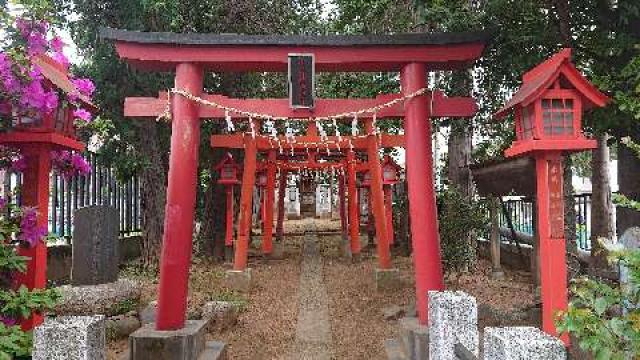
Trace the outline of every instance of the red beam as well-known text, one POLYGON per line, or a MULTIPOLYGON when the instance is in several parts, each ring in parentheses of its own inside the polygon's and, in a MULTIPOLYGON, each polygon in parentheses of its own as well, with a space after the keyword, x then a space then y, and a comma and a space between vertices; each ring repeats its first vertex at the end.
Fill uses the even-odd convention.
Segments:
MULTIPOLYGON (((307 109, 291 109, 288 99, 246 99, 230 98, 225 96, 208 94, 202 96, 205 100, 249 112, 266 113, 274 117, 307 119, 311 117, 323 117, 370 108, 386 103, 400 97, 400 94, 390 94, 380 95, 375 98, 357 99, 316 99, 315 107, 311 110, 307 109)), ((162 91, 157 98, 147 97, 126 97, 125 102, 124 113, 125 117, 138 117, 155 118, 165 111, 167 103, 167 93, 162 91)), ((200 106, 200 118, 212 118, 225 119, 225 111, 211 106, 200 106)), ((376 117, 402 117, 404 113, 403 107, 401 103, 379 111, 376 117)), ((230 113, 232 119, 246 119, 246 116, 230 113)), ((373 114, 362 114, 361 119, 370 118, 373 114)), ((346 122, 352 119, 345 119, 346 122)))
POLYGON ((180 63, 198 63, 210 71, 253 72, 286 72, 289 53, 313 53, 315 57, 315 67, 318 72, 398 71, 405 65, 412 62, 427 63, 432 70, 446 70, 467 67, 476 59, 480 57, 485 45, 479 42, 457 44, 399 45, 358 46, 331 47, 305 46, 244 45, 240 46, 220 45, 184 45, 141 43, 116 41, 116 49, 120 57, 127 60, 131 64, 143 70, 164 71, 171 71, 180 63))
POLYGON ((447 97, 440 91, 435 90, 432 94, 432 102, 431 117, 471 117, 475 115, 478 109, 475 99, 468 97, 447 97))
MULTIPOLYGON (((327 147, 332 150, 338 150, 338 138, 334 136, 329 136, 327 140, 323 140, 318 136, 304 136, 295 136, 295 142, 291 143, 287 143, 284 136, 279 137, 281 143, 284 151, 291 151, 291 146, 296 150, 315 150, 326 151, 327 147)), ((245 138, 252 136, 249 134, 241 134, 216 135, 212 135, 210 139, 210 144, 212 148, 231 148, 242 149, 245 145, 245 138)), ((397 135, 381 134, 381 147, 385 148, 394 147, 404 147, 404 135, 397 135)), ((340 149, 345 150, 350 148, 349 139, 351 139, 354 149, 358 149, 363 150, 367 149, 366 138, 358 137, 351 137, 343 136, 340 142, 340 149)), ((264 151, 274 149, 278 149, 278 142, 274 140, 269 141, 269 138, 265 136, 257 136, 255 141, 258 151, 264 151)))

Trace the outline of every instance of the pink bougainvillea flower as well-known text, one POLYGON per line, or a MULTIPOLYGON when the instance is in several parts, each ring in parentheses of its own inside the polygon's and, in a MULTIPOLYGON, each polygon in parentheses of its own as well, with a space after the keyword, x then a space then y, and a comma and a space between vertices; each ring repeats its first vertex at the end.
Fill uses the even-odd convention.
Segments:
POLYGON ((34 56, 42 54, 46 52, 48 44, 46 39, 44 35, 40 33, 32 32, 27 38, 27 52, 30 56, 34 56))
POLYGON ((37 212, 35 208, 23 208, 22 216, 20 224, 20 232, 17 236, 17 239, 30 247, 36 246, 48 233, 46 227, 38 226, 37 221, 37 212))
POLYGON ((73 167, 79 175, 86 175, 90 173, 91 173, 91 167, 89 163, 79 154, 73 154, 72 161, 72 163, 71 161, 73 167))
POLYGON ((75 109, 73 113, 74 118, 78 118, 85 121, 86 122, 91 122, 92 118, 92 116, 90 112, 84 109, 75 109))
POLYGON ((50 45, 53 51, 57 53, 62 53, 63 49, 65 45, 64 41, 58 36, 54 36, 50 43, 50 45))
POLYGON ((11 165, 11 169, 16 172, 23 172, 25 171, 27 167, 27 163, 26 159, 22 156, 20 156, 20 157, 12 161, 11 165))
POLYGON ((95 90, 95 86, 93 83, 90 79, 76 79, 71 81, 73 82, 73 83, 79 93, 90 98, 95 90))
POLYGON ((5 315, 0 315, 0 322, 2 322, 5 326, 9 327, 14 326, 18 324, 18 322, 16 318, 5 315))

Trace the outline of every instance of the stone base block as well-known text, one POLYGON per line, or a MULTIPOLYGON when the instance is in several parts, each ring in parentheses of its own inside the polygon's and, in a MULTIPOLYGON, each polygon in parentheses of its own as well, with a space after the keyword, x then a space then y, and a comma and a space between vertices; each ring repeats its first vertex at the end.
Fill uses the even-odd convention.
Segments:
POLYGON ((375 286, 377 291, 396 290, 402 286, 399 269, 375 269, 375 286))
POLYGON ((252 269, 248 268, 244 270, 229 270, 226 272, 226 276, 225 280, 228 287, 239 292, 243 292, 246 293, 250 291, 251 287, 251 270, 252 269))
POLYGON ((563 343, 557 338, 551 336, 534 327, 514 327, 498 328, 486 327, 484 334, 484 360, 513 360, 517 359, 540 360, 566 360, 566 350, 563 343))
POLYGON ((205 303, 202 309, 202 319, 208 322, 207 330, 210 331, 222 332, 232 327, 237 323, 238 315, 238 310, 237 306, 230 302, 224 301, 214 301, 205 303))
POLYGON ((120 305, 125 302, 131 302, 136 303, 140 299, 142 286, 139 282, 127 279, 119 279, 118 281, 106 284, 81 286, 73 286, 67 285, 59 287, 62 297, 61 301, 55 306, 54 313, 59 316, 69 315, 78 316, 101 315, 109 316, 116 315, 121 311, 120 305))
POLYGON ((34 332, 34 344, 33 348, 32 359, 37 360, 62 359, 75 360, 106 360, 106 348, 105 321, 104 316, 64 316, 55 318, 47 318, 43 324, 37 327, 34 332))
POLYGON ((406 359, 411 360, 429 360, 429 329, 427 326, 419 324, 418 318, 412 317, 406 317, 399 320, 400 330, 400 345, 404 354, 406 359))
POLYGON ((272 245, 272 251, 270 254, 266 254, 266 258, 268 259, 275 260, 279 260, 284 259, 284 244, 281 242, 274 242, 272 245))
POLYGON ((430 339, 430 355, 433 359, 450 360, 455 360, 455 344, 460 343, 467 349, 477 356, 478 352, 477 306, 476 299, 472 296, 460 291, 453 292, 449 291, 437 292, 431 290, 428 294, 428 312, 430 339))
POLYGON ((205 338, 207 322, 196 320, 188 320, 183 329, 172 331, 159 331, 155 329, 155 324, 147 324, 129 336, 130 360, 189 360, 198 359, 205 348, 205 338))
POLYGON ((401 345, 399 341, 395 339, 387 339, 384 343, 385 352, 388 360, 406 360, 406 357, 404 353, 401 345))
POLYGON ((217 341, 210 341, 207 342, 204 350, 201 354, 198 360, 227 360, 227 347, 225 343, 217 341))
POLYGON ((503 280, 505 279, 505 275, 503 271, 499 270, 493 270, 490 276, 492 280, 503 280))

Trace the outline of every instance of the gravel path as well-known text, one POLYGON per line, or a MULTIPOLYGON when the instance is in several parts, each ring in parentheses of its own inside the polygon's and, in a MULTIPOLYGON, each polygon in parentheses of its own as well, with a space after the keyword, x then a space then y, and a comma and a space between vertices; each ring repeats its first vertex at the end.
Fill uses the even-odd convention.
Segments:
POLYGON ((295 342, 292 352, 287 355, 285 359, 323 360, 332 358, 331 353, 332 338, 328 304, 329 300, 323 277, 323 260, 317 249, 318 236, 314 234, 306 234, 304 242, 303 255, 298 293, 299 299, 299 308, 295 342))

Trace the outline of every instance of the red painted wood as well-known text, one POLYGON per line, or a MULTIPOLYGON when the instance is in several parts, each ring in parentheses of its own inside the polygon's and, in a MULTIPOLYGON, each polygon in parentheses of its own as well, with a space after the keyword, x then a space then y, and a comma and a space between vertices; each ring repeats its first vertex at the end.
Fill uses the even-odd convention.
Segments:
POLYGON ((13 131, 0 133, 0 144, 5 144, 25 149, 31 147, 32 144, 48 144, 52 150, 68 150, 83 151, 85 147, 84 144, 72 138, 54 132, 42 133, 19 131, 13 131))
POLYGON ((345 175, 338 175, 338 190, 339 212, 341 227, 341 232, 344 240, 348 235, 347 223, 346 202, 345 179, 345 175))
MULTIPOLYGON (((22 148, 22 153, 26 160, 27 165, 26 169, 23 173, 22 201, 24 206, 37 208, 37 226, 48 228, 49 186, 49 176, 51 168, 50 161, 50 146, 43 144, 36 144, 29 147, 22 148)), ((23 248, 19 248, 19 255, 31 258, 27 263, 27 271, 23 274, 18 274, 18 283, 25 286, 29 289, 41 289, 46 287, 47 255, 47 247, 45 243, 39 242, 37 246, 29 249, 23 248)), ((30 318, 21 322, 21 327, 25 330, 30 330, 42 323, 43 319, 42 315, 38 314, 33 314, 30 318)))
MULTIPOLYGON (((173 103, 173 115, 169 172, 168 180, 163 243, 160 264, 160 279, 158 299, 158 310, 156 328, 160 330, 176 330, 184 327, 186 315, 189 270, 191 261, 193 228, 197 183, 197 172, 200 129, 200 123, 198 119, 198 104, 183 98, 177 98, 173 103)), ((201 94, 204 72, 199 66, 185 63, 177 66, 175 81, 177 87, 184 88, 195 94, 201 94)))
POLYGON ((406 64, 414 62, 426 63, 434 70, 448 70, 468 66, 481 55, 485 45, 480 43, 400 46, 347 46, 341 47, 329 46, 325 47, 313 46, 252 46, 244 45, 238 46, 218 45, 196 46, 192 45, 144 44, 120 41, 116 41, 116 49, 120 57, 127 60, 127 62, 144 70, 164 71, 174 69, 177 63, 192 62, 200 63, 210 71, 255 72, 286 72, 288 67, 288 54, 293 53, 314 53, 317 72, 399 71, 406 64))
MULTIPOLYGON (((541 297, 542 301, 542 327, 544 331, 554 336, 558 336, 555 326, 555 317, 558 311, 567 310, 568 302, 567 277, 565 240, 563 235, 557 238, 552 238, 550 223, 551 208, 563 209, 563 198, 551 198, 550 192, 562 191, 562 171, 558 171, 556 175, 559 185, 553 185, 555 189, 550 189, 550 168, 562 169, 562 161, 560 152, 550 152, 536 154, 537 192, 537 227, 540 244, 539 248, 541 297)), ((559 337, 565 344, 569 346, 569 339, 566 333, 559 337)))
POLYGON ((287 190, 287 170, 281 170, 280 175, 279 181, 278 196, 278 212, 276 230, 276 240, 280 242, 283 240, 284 229, 285 207, 285 198, 287 190))
MULTIPOLYGON (((369 144, 367 153, 368 157, 369 170, 371 174, 371 185, 369 188, 370 212, 374 217, 374 222, 376 237, 376 246, 378 257, 378 265, 380 269, 391 269, 391 259, 388 238, 386 214, 384 202, 384 195, 382 179, 382 169, 381 162, 379 158, 379 149, 376 135, 369 135, 368 142, 369 144)), ((366 128, 371 127, 371 121, 365 122, 366 128)))
MULTIPOLYGON (((406 166, 410 216, 416 286, 416 294, 419 322, 427 326, 428 316, 428 291, 442 291, 444 287, 440 250, 438 225, 433 176, 431 132, 431 123, 424 120, 429 118, 428 96, 421 96, 405 103, 405 120, 406 166)), ((426 68, 424 64, 413 63, 404 67, 401 73, 401 83, 403 93, 410 93, 426 86, 426 68)))
POLYGON ((394 240, 393 217, 393 196, 392 189, 391 185, 384 185, 385 199, 385 206, 387 226, 387 238, 390 245, 394 244, 394 240))
MULTIPOLYGON (((318 149, 321 151, 326 151, 327 147, 333 151, 337 150, 339 146, 334 143, 338 142, 338 138, 334 136, 328 136, 327 140, 323 141, 319 136, 296 136, 294 144, 288 143, 284 137, 279 137, 283 146, 283 151, 291 152, 291 147, 298 151, 302 151, 318 149)), ((251 137, 251 134, 227 134, 223 135, 212 135, 210 139, 210 144, 212 148, 231 148, 240 149, 244 148, 244 142, 246 137, 251 137)), ((340 150, 350 149, 349 140, 352 142, 354 149, 361 150, 367 150, 367 139, 363 137, 358 137, 342 136, 342 140, 340 143, 340 150)), ((403 147, 405 135, 397 135, 381 134, 381 147, 385 148, 392 147, 403 147)), ((266 136, 259 136, 255 140, 258 151, 262 151, 274 149, 279 150, 279 148, 276 141, 270 141, 266 136)))
POLYGON ((432 93, 432 102, 431 117, 473 117, 478 109, 475 99, 468 97, 446 97, 443 92, 437 90, 432 93))
POLYGON ((547 150, 552 151, 575 152, 591 149, 595 149, 598 145, 596 140, 587 139, 581 136, 580 138, 571 140, 566 139, 560 140, 544 140, 522 141, 514 142, 512 146, 505 150, 505 157, 511 157, 520 156, 525 154, 547 150))
POLYGON ((267 184, 265 190, 264 216, 263 231, 263 238, 262 249, 264 254, 271 254, 273 249, 272 239, 273 241, 273 213, 275 196, 276 168, 276 150, 272 150, 268 152, 267 169, 267 184))
MULTIPOLYGON (((316 103, 313 109, 290 109, 289 99, 247 99, 231 98, 221 95, 208 94, 201 96, 205 99, 216 103, 250 112, 263 113, 278 117, 305 120, 311 117, 322 117, 374 107, 398 98, 400 94, 388 94, 380 95, 375 98, 349 99, 316 99, 316 103)), ((125 117, 140 117, 154 119, 165 111, 167 100, 167 92, 159 94, 158 98, 144 97, 129 97, 125 99, 125 117)), ((200 111, 200 116, 203 120, 212 118, 222 120, 226 115, 224 110, 205 105, 200 111)), ((392 107, 384 109, 377 113, 377 117, 403 117, 402 103, 392 107)), ((240 120, 247 119, 247 116, 234 113, 229 113, 233 120, 240 120)), ((360 118, 371 118, 374 114, 363 114, 360 118)), ((349 117, 339 121, 351 122, 349 117)), ((174 95, 174 97, 181 97, 181 95, 174 95)))
POLYGON ((346 163, 348 180, 347 181, 348 186, 349 228, 351 251, 352 255, 359 255, 361 251, 361 247, 359 229, 360 229, 358 191, 356 181, 355 161, 356 161, 354 152, 350 150, 347 150, 347 156, 346 163))
POLYGON ((227 185, 226 188, 226 227, 225 242, 225 246, 229 247, 233 246, 233 220, 234 216, 233 201, 233 185, 227 185))
POLYGON ((247 266, 250 231, 252 215, 253 188, 255 183, 257 163, 257 150, 255 142, 248 138, 246 138, 245 154, 241 193, 239 220, 239 225, 235 251, 233 269, 240 271, 245 270, 247 266))

